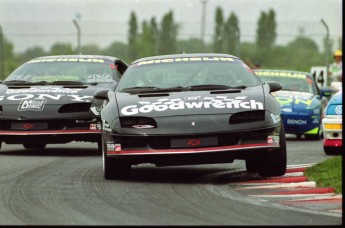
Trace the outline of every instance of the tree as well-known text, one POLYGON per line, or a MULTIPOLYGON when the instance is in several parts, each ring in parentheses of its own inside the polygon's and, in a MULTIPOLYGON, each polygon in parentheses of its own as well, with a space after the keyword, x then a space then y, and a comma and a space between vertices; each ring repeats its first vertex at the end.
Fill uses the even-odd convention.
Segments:
POLYGON ((155 47, 154 54, 157 55, 158 55, 159 39, 159 31, 158 26, 156 22, 156 19, 153 17, 152 16, 150 23, 152 31, 154 35, 155 42, 155 46, 154 49, 155 47))
POLYGON ((128 46, 128 55, 130 60, 132 61, 137 59, 138 57, 137 51, 138 45, 138 27, 136 14, 132 11, 130 16, 129 27, 128 46))
POLYGON ((224 26, 224 51, 227 53, 236 53, 236 55, 239 55, 239 47, 240 45, 239 40, 240 36, 239 31, 238 20, 235 14, 233 13, 231 13, 231 14, 224 26))
POLYGON ((267 36, 269 47, 271 47, 273 46, 276 39, 276 27, 275 16, 275 12, 271 9, 270 9, 268 14, 267 21, 267 36))
POLYGON ((42 47, 36 46, 35 47, 27 49, 24 53, 20 55, 20 60, 23 62, 30 60, 37 57, 44 56, 46 55, 46 53, 42 47))
POLYGON ((177 52, 180 53, 199 53, 197 52, 209 53, 213 52, 213 46, 207 46, 201 39, 197 38, 190 38, 192 39, 185 40, 181 40, 177 41, 177 52))
POLYGON ((131 61, 128 56, 128 45, 124 44, 126 43, 118 42, 114 42, 111 44, 100 53, 104 55, 113 56, 122 59, 129 62, 131 61))
POLYGON ((216 23, 215 27, 214 44, 214 50, 216 53, 220 53, 223 52, 223 29, 224 25, 223 12, 221 8, 217 6, 215 19, 216 23))
POLYGON ((143 21, 142 26, 142 33, 140 37, 140 41, 138 52, 139 50, 139 57, 151 56, 155 54, 156 50, 156 38, 157 28, 153 27, 157 25, 155 25, 155 20, 153 17, 151 20, 151 24, 145 21, 143 21))
POLYGON ((73 46, 71 44, 65 43, 60 43, 58 42, 53 45, 50 50, 50 55, 65 55, 74 54, 73 46))
POLYGON ((285 48, 286 48, 287 52, 285 55, 289 57, 289 60, 285 64, 298 69, 305 71, 310 71, 310 67, 312 66, 319 65, 324 65, 324 57, 321 53, 320 55, 317 44, 312 40, 304 36, 298 36, 295 40, 287 44, 285 48))
POLYGON ((89 44, 87 45, 83 45, 81 48, 81 53, 83 54, 98 55, 102 52, 101 51, 97 45, 93 44, 89 44))
POLYGON ((171 54, 176 52, 176 47, 177 49, 176 43, 177 39, 178 25, 174 23, 173 14, 172 10, 165 15, 163 17, 161 23, 161 29, 159 33, 159 40, 158 53, 161 54, 171 54))
POLYGON ((259 17, 258 24, 256 42, 259 48, 272 48, 274 44, 276 37, 276 29, 275 14, 273 10, 272 9, 266 14, 265 12, 261 12, 260 19, 259 17))
POLYGON ((4 69, 1 69, 2 71, 0 74, 3 73, 3 75, 0 75, 0 79, 5 79, 12 71, 16 69, 16 68, 19 64, 14 53, 14 49, 13 45, 10 41, 9 42, 3 34, 2 36, 2 46, 3 50, 2 50, 4 59, 1 59, 2 63, 1 65, 3 65, 4 69))

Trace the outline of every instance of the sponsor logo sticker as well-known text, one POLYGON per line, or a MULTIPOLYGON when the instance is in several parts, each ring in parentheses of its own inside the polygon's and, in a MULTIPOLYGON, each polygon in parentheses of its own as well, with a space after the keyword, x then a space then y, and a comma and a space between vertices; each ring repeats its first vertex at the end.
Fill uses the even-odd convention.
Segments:
POLYGON ((107 148, 107 154, 116 154, 114 153, 122 151, 122 149, 121 144, 107 143, 106 142, 107 148))
POLYGON ((18 111, 42 111, 44 108, 46 101, 45 99, 33 99, 29 100, 22 100, 18 107, 18 111))
POLYGON ((279 143, 280 141, 280 140, 279 136, 273 135, 269 135, 267 138, 267 143, 271 143, 269 144, 274 143, 279 143))
POLYGON ((335 113, 339 115, 343 114, 342 113, 342 105, 337 105, 335 109, 335 113))
POLYGON ((295 120, 297 119, 288 119, 287 122, 287 124, 296 125, 306 125, 307 123, 307 121, 305 120, 299 119, 295 120))

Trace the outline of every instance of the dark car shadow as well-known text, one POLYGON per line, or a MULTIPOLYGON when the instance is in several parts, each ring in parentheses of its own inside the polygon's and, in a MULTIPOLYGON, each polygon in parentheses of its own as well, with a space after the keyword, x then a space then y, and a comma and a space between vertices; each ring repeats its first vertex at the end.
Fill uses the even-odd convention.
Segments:
POLYGON ((154 165, 150 166, 132 166, 131 172, 131 176, 127 179, 121 180, 105 180, 103 181, 116 183, 119 182, 134 183, 132 184, 141 183, 153 184, 156 183, 165 183, 170 184, 174 183, 183 184, 211 184, 225 184, 225 181, 221 181, 223 178, 218 178, 226 173, 232 173, 237 172, 240 170, 231 167, 231 163, 229 164, 219 164, 219 168, 216 164, 210 165, 196 165, 178 166, 156 167, 154 165))
POLYGON ((0 156, 66 156, 70 157, 85 156, 97 156, 101 157, 101 155, 97 149, 91 148, 70 148, 64 147, 66 148, 46 148, 42 150, 28 149, 20 149, 12 150, 0 151, 0 156))

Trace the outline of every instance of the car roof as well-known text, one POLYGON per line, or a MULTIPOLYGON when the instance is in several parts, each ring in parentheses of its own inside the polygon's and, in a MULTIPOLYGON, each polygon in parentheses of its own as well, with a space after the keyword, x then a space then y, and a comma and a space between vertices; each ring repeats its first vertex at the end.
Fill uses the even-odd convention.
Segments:
POLYGON ((95 55, 53 55, 49 56, 45 56, 37 57, 31 60, 43 59, 56 58, 86 58, 103 59, 112 61, 119 60, 123 61, 122 60, 116 57, 111 56, 95 55))
POLYGON ((143 61, 154 60, 158 59, 175 58, 179 58, 198 57, 219 57, 239 59, 238 57, 232 55, 219 53, 191 53, 185 54, 187 53, 183 53, 181 54, 162 55, 160 55, 147 57, 138 59, 132 62, 132 64, 143 61))

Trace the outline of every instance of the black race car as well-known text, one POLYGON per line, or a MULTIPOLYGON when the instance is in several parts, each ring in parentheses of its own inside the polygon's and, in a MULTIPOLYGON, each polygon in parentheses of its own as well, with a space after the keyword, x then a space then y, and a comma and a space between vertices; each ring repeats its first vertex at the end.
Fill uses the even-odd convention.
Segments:
POLYGON ((103 103, 93 103, 94 94, 98 91, 108 89, 113 89, 128 66, 125 62, 115 57, 105 56, 79 55, 65 55, 63 56, 50 56, 35 58, 25 63, 12 72, 0 85, 0 143, 4 142, 8 144, 23 144, 24 147, 30 149, 44 149, 46 144, 65 143, 73 141, 82 141, 97 142, 101 149, 101 125, 99 116, 103 103))
POLYGON ((221 163, 230 163, 237 159, 242 159, 246 161, 246 167, 248 171, 255 172, 262 176, 279 176, 284 174, 286 170, 286 143, 284 130, 281 120, 280 105, 270 93, 281 89, 281 84, 274 82, 268 82, 262 83, 249 67, 244 64, 240 59, 234 56, 223 54, 203 54, 199 53, 159 56, 140 59, 131 64, 119 82, 114 91, 100 92, 95 95, 96 100, 104 100, 108 103, 101 110, 103 155, 103 167, 105 179, 129 178, 132 165, 143 163, 150 163, 160 166, 221 163))

